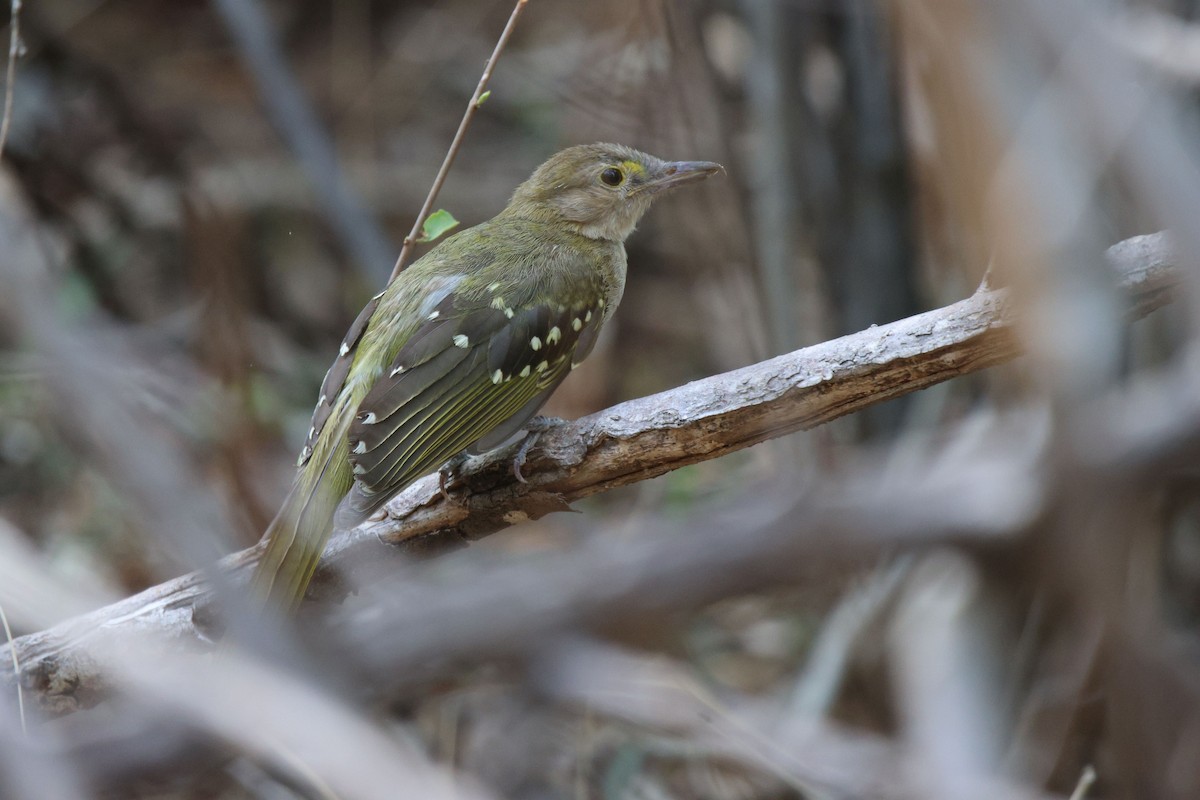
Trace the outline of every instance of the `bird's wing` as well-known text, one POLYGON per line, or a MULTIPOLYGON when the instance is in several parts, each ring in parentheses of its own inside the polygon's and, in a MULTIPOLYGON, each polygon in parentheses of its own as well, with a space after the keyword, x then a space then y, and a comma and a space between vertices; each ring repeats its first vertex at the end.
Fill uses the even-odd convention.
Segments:
POLYGON ((309 431, 297 462, 297 467, 303 467, 311 458, 318 438, 331 415, 336 401, 350 372, 354 358, 354 353, 368 326, 369 321, 374 314, 384 293, 381 292, 373 297, 364 307, 347 332, 340 346, 338 356, 328 370, 323 380, 318 401, 314 409, 309 431))
POLYGON ((593 346, 603 317, 599 308, 534 301, 515 308, 505 306, 501 298, 470 304, 457 292, 445 297, 419 330, 404 344, 390 368, 363 398, 348 434, 355 484, 338 514, 339 528, 362 520, 393 494, 519 417, 521 424, 536 411, 535 400, 544 399, 593 346))

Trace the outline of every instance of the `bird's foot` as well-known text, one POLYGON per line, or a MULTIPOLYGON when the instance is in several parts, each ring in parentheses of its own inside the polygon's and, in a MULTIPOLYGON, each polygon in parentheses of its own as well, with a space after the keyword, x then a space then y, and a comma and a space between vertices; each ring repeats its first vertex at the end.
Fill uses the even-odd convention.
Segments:
POLYGON ((471 456, 464 452, 453 457, 440 468, 438 473, 439 479, 439 490, 444 500, 448 503, 456 502, 451 497, 448 490, 451 483, 456 481, 460 478, 459 470, 471 456))
POLYGON ((565 424, 565 420, 555 417, 537 416, 529 420, 525 427, 526 434, 512 461, 512 470, 514 478, 521 484, 528 483, 521 471, 527 459, 529 453, 536 444, 544 432, 561 424, 565 424))

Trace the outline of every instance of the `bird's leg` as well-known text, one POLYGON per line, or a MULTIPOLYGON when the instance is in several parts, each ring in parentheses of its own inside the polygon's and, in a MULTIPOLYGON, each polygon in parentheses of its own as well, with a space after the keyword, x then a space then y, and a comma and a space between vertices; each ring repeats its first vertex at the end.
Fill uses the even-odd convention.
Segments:
POLYGON ((449 484, 459 478, 458 471, 470 457, 468 453, 462 452, 449 459, 439 470, 439 490, 443 498, 447 503, 454 502, 451 497, 448 491, 449 484))
POLYGON ((512 462, 512 470, 514 478, 523 485, 527 483, 521 471, 531 450, 537 443, 543 432, 566 422, 563 418, 554 417, 536 416, 529 420, 525 427, 525 435, 512 462))

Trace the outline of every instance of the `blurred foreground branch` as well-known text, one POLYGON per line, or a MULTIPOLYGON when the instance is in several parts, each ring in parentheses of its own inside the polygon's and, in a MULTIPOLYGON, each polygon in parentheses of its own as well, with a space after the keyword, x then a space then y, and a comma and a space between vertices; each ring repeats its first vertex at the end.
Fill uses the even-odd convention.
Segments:
MULTIPOLYGON (((455 546, 524 520, 565 508, 576 499, 662 474, 685 465, 717 457, 793 431, 807 429, 868 406, 1009 360, 1020 354, 1008 290, 982 291, 956 304, 808 348, 616 407, 544 432, 523 471, 529 483, 516 483, 509 467, 511 452, 492 453, 467 463, 453 503, 442 499, 434 476, 416 483, 389 504, 386 518, 333 538, 316 586, 328 588, 330 570, 362 574, 362 564, 376 562, 382 545, 414 542, 424 550, 455 546)), ((107 685, 93 648, 100 649, 128 633, 148 633, 161 640, 183 644, 203 644, 192 613, 208 592, 203 576, 193 573, 15 642, 23 666, 22 683, 37 694, 44 708, 65 712, 90 704, 107 685)), ((1166 235, 1158 234, 1130 239, 1108 250, 1109 260, 1136 316, 1167 303, 1179 276, 1166 235)), ((769 557, 778 543, 772 537, 756 552, 742 530, 735 549, 723 530, 719 548, 701 546, 700 538, 652 543, 646 546, 704 550, 694 558, 648 558, 656 587, 662 589, 671 570, 754 576, 754 571, 729 570, 730 560, 769 557)), ((1017 511, 981 501, 970 521, 947 515, 946 530, 959 531, 998 526, 1009 534, 1017 511)), ((884 525, 871 544, 887 546, 889 531, 903 539, 920 529, 926 539, 938 533, 932 519, 924 517, 909 524, 884 525)), ((827 527, 844 518, 845 503, 816 497, 811 516, 813 524, 827 527)), ((894 518, 897 497, 886 495, 858 513, 880 524, 894 518)), ((222 561, 224 568, 239 572, 254 562, 259 550, 251 547, 222 561)), ((434 641, 413 651, 424 658, 439 651, 434 641)), ((829 549, 831 538, 819 536, 804 545, 829 549)), ((408 604, 410 614, 429 614, 429 603, 408 604)), ((635 549, 627 547, 612 569, 618 571, 635 549)), ((608 593, 595 599, 601 605, 615 601, 608 593)), ((694 589, 679 595, 692 600, 700 597, 694 589)), ((794 578, 794 560, 786 561, 786 572, 794 578)), ((589 569, 598 570, 601 562, 590 558, 589 569)), ((498 578, 495 588, 512 585, 498 578)))

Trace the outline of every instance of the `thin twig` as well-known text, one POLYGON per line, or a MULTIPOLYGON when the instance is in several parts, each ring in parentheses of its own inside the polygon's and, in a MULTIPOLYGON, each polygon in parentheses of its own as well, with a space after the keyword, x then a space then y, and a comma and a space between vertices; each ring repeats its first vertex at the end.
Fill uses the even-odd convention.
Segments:
POLYGON ((0 606, 0 620, 10 652, 11 660, 15 682, 18 712, 22 733, 27 735, 27 728, 23 697, 23 692, 20 677, 20 665, 17 655, 17 649, 13 643, 14 638, 6 615, 2 606, 0 606))
POLYGON ((415 221, 413 228, 403 241, 403 245, 388 282, 393 281, 402 270, 443 185, 454 160, 460 148, 467 129, 475 114, 499 57, 505 47, 518 18, 529 0, 517 0, 509 19, 490 56, 446 155, 441 165, 428 195, 415 221))
POLYGON ((1086 765, 1083 770, 1076 787, 1070 796, 1070 800, 1084 800, 1097 777, 1096 770, 1090 765, 1086 765))
POLYGON ((19 17, 23 0, 12 0, 10 18, 10 45, 8 55, 5 85, 5 94, 2 120, 0 120, 0 155, 2 155, 7 141, 10 126, 14 95, 16 64, 21 47, 20 42, 19 17))

